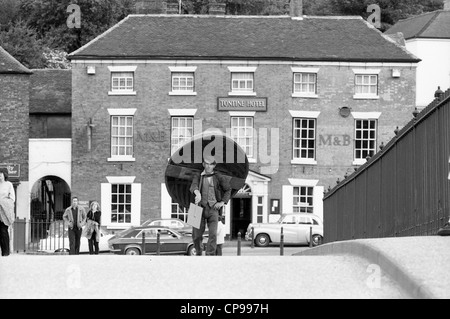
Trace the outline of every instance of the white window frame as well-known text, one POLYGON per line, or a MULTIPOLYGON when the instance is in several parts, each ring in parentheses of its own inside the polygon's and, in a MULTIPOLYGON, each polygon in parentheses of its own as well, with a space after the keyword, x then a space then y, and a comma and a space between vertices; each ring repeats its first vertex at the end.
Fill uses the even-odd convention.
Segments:
POLYGON ((139 226, 141 222, 140 220, 141 206, 141 194, 142 184, 134 182, 136 177, 134 176, 106 176, 107 183, 101 183, 101 192, 102 214, 102 226, 106 226, 108 230, 109 229, 125 229, 132 226, 139 226), (112 219, 112 185, 131 185, 131 219, 129 223, 113 223, 111 219, 112 219))
POLYGON ((293 118, 293 148, 292 161, 296 162, 311 163, 317 163, 316 159, 317 151, 317 118, 293 118), (310 150, 313 150, 314 154, 313 158, 306 157, 302 157, 301 154, 305 150, 308 154, 310 150), (313 138, 309 138, 309 133, 313 130, 309 127, 311 120, 314 124, 313 133, 313 138), (309 142, 314 140, 314 147, 313 149, 309 147, 309 142), (307 131, 308 135, 305 139, 302 136, 303 131, 307 131), (302 127, 304 121, 308 121, 307 122, 308 127, 302 127), (296 148, 296 141, 299 140, 300 142, 300 146, 296 148), (300 137, 298 138, 296 136, 296 131, 300 131, 300 137), (307 145, 306 147, 302 147, 303 141, 306 141, 307 145), (295 127, 297 122, 301 122, 300 123, 299 127, 295 127), (296 152, 300 152, 300 156, 296 157, 296 152))
POLYGON ((285 213, 293 213, 294 201, 293 203, 294 195, 294 187, 313 187, 313 207, 314 215, 316 215, 323 220, 323 198, 324 186, 318 186, 319 180, 298 179, 294 179, 288 178, 289 184, 285 185, 282 185, 282 211, 285 213))
POLYGON ((188 210, 185 208, 180 208, 179 204, 175 202, 172 199, 171 208, 171 218, 177 218, 185 222, 187 222, 188 214, 188 210), (175 217, 174 215, 174 208, 177 212, 175 217), (182 216, 182 218, 179 217, 182 216))
POLYGON ((243 149, 249 159, 255 159, 255 137, 254 120, 254 116, 235 115, 230 117, 230 135, 233 140, 243 149), (246 139, 244 140, 250 139, 249 145, 246 142, 244 146, 241 142, 241 139, 246 139), (233 126, 233 119, 237 120, 238 124, 237 126, 233 126), (248 120, 250 120, 252 125, 251 127, 246 126, 248 120), (240 131, 242 129, 245 131, 244 136, 240 136, 240 131), (240 126, 241 119, 245 120, 244 121, 244 126, 240 126), (250 132, 250 136, 246 133, 250 132), (250 149, 250 152, 246 151, 250 149), (237 132, 237 134, 234 133, 237 132))
POLYGON ((137 109, 107 109, 110 116, 110 127, 111 131, 110 140, 110 156, 107 161, 122 161, 126 162, 135 161, 134 154, 134 116, 137 109), (133 117, 132 130, 132 155, 113 155, 113 117, 133 117))
POLYGON ((172 116, 171 119, 171 138, 170 142, 171 148, 171 155, 172 155, 183 145, 188 141, 192 139, 194 135, 194 117, 192 116, 172 116), (178 119, 178 122, 184 122, 186 125, 184 126, 177 126, 178 131, 182 130, 185 135, 183 139, 179 136, 174 136, 174 121, 178 119), (190 127, 186 124, 188 124, 189 120, 191 122, 192 126, 190 127), (191 130, 191 134, 188 138, 188 134, 190 128, 191 130), (176 143, 174 143, 174 139, 178 139, 176 143))
POLYGON ((291 164, 296 165, 317 165, 317 132, 318 118, 320 114, 320 112, 316 111, 304 111, 290 110, 289 112, 292 118, 293 118, 292 125, 292 147, 293 145, 291 164), (312 159, 294 158, 294 119, 298 119, 296 118, 305 119, 315 119, 316 128, 315 131, 316 138, 315 147, 316 145, 315 151, 315 155, 314 159, 312 159))
MULTIPOLYGON (((295 67, 291 67, 291 69, 293 73, 293 78, 292 97, 313 98, 318 98, 318 74, 320 69, 318 68, 307 68, 295 67), (299 91, 296 90, 296 84, 301 84, 299 85, 304 84, 300 81, 297 83, 296 79, 296 75, 300 75, 301 78, 303 74, 304 75, 315 75, 314 90, 314 92, 310 92, 309 90, 305 92, 299 91)), ((307 82, 309 83, 304 83, 310 85, 311 83, 307 82)))
POLYGON ((356 99, 379 99, 379 75, 381 70, 379 69, 353 69, 354 75, 354 94, 353 98, 356 99), (371 87, 376 86, 376 93, 357 93, 358 81, 358 77, 362 77, 364 83, 364 78, 369 78, 369 85, 361 84, 359 86, 367 87, 371 87), (370 82, 373 77, 377 78, 376 79, 376 84, 374 85, 370 82))
MULTIPOLYGON (((136 95, 135 84, 135 72, 137 68, 137 66, 109 66, 108 68, 110 72, 111 81, 110 84, 110 90, 107 94, 113 96, 116 95, 136 95), (114 89, 114 81, 115 77, 120 79, 122 77, 116 77, 113 75, 122 74, 126 74, 124 73, 128 73, 132 74, 132 75, 131 79, 132 83, 131 89, 124 88, 126 89, 114 89)), ((126 83, 129 77, 126 77, 125 79, 126 83)))
POLYGON ((195 91, 195 72, 197 68, 198 67, 192 66, 194 67, 181 67, 177 66, 179 67, 169 67, 169 69, 171 73, 171 90, 168 95, 179 96, 194 96, 198 94, 195 91), (184 90, 174 90, 174 79, 177 75, 183 75, 185 76, 187 82, 187 78, 192 77, 192 89, 184 90))
POLYGON ((362 165, 367 162, 366 158, 357 159, 356 156, 356 121, 359 120, 375 120, 376 122, 375 135, 375 142, 374 155, 377 151, 378 139, 378 125, 379 119, 382 113, 380 112, 351 112, 352 115, 354 119, 354 137, 353 162, 352 164, 357 166, 362 165))
POLYGON ((255 75, 256 67, 227 67, 231 73, 230 89, 229 96, 256 96, 255 87, 255 75), (245 88, 240 88, 235 89, 233 83, 236 81, 245 81, 245 88), (235 78, 237 74, 246 74, 251 75, 251 79, 237 79, 235 78), (249 83, 251 83, 251 89, 247 88, 249 83))

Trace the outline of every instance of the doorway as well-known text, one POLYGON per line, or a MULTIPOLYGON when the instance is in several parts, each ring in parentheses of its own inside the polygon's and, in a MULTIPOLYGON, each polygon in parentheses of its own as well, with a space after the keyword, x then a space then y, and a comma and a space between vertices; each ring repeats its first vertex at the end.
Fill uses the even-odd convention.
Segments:
POLYGON ((248 225, 252 222, 252 197, 236 197, 232 199, 231 212, 231 239, 238 239, 238 233, 241 232, 241 238, 244 238, 248 225))

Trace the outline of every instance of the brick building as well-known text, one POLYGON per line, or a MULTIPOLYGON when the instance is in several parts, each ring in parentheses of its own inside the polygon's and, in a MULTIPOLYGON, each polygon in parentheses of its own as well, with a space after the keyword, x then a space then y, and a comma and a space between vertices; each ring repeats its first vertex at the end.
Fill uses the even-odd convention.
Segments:
POLYGON ((71 133, 72 79, 71 70, 57 70, 46 69, 42 70, 32 70, 33 74, 30 78, 30 92, 29 161, 30 168, 29 179, 30 184, 29 193, 31 197, 30 213, 29 217, 34 220, 43 220, 48 222, 62 218, 63 211, 71 204, 70 193, 72 160, 71 155, 71 133))
POLYGON ((29 87, 31 71, 21 64, 0 46, 0 167, 8 167, 10 180, 13 184, 16 192, 16 216, 22 218, 27 217, 29 209, 28 182, 28 150, 29 128, 29 87))
POLYGON ((311 212, 323 216, 322 200, 324 191, 335 184, 337 179, 362 164, 393 136, 397 126, 401 127, 411 119, 415 104, 415 75, 418 59, 359 17, 247 16, 131 15, 71 55, 72 68, 72 193, 85 200, 101 200, 104 225, 111 229, 119 229, 138 224, 152 217, 184 217, 185 212, 172 202, 164 183, 164 172, 172 152, 194 134, 213 128, 231 136, 245 149, 249 158, 251 171, 244 187, 226 208, 227 232, 233 237, 251 222, 274 221, 280 212, 311 212))

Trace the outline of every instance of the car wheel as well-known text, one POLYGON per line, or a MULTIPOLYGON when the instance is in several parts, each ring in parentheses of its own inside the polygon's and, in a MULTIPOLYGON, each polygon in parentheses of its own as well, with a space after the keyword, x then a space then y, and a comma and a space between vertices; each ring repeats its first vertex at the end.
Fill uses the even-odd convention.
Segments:
POLYGON ((187 253, 188 256, 195 256, 196 254, 196 250, 194 246, 195 245, 190 245, 192 246, 189 246, 187 253))
POLYGON ((322 244, 323 242, 323 237, 320 235, 313 235, 312 238, 312 246, 318 246, 322 244))
POLYGON ((130 248, 126 250, 125 254, 128 255, 141 255, 141 253, 139 249, 135 248, 130 248))
POLYGON ((269 246, 270 242, 270 237, 266 234, 258 234, 256 237, 255 241, 255 245, 259 247, 265 247, 269 246))

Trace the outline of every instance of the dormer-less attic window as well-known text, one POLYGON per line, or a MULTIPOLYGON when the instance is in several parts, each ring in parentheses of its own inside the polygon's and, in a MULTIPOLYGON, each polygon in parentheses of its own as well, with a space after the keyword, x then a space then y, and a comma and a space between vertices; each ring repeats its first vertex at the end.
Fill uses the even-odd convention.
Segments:
POLYGON ((243 96, 254 96, 256 95, 254 83, 254 74, 256 70, 256 67, 229 67, 231 74, 231 90, 228 95, 243 96))
POLYGON ((111 86, 110 90, 109 95, 136 95, 135 86, 135 74, 136 66, 110 66, 109 69, 111 73, 111 86))
POLYGON ((378 86, 379 82, 379 76, 380 70, 369 69, 365 69, 357 70, 359 69, 354 69, 355 78, 354 99, 379 99, 379 90, 378 86))

